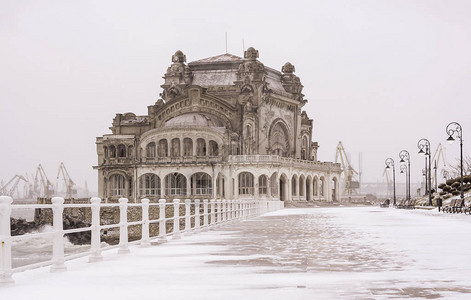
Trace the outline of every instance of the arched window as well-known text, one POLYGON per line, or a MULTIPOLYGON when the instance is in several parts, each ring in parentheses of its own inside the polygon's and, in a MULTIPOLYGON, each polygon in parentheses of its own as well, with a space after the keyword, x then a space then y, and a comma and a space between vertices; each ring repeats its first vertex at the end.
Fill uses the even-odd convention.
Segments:
POLYGON ((219 155, 218 150, 218 145, 215 141, 211 140, 210 142, 209 140, 209 156, 217 156, 219 155))
POLYGON ((269 138, 270 148, 273 154, 281 156, 287 156, 289 152, 289 143, 288 132, 285 125, 280 121, 273 125, 271 129, 269 134, 269 138))
POLYGON ((113 145, 111 145, 109 149, 110 149, 110 157, 112 158, 116 158, 116 147, 113 145))
POLYGON ((108 147, 104 146, 103 148, 104 152, 104 158, 107 158, 108 156, 108 147))
POLYGON ((297 179, 296 175, 293 175, 292 180, 292 194, 293 196, 297 195, 297 179))
POLYGON ((200 138, 198 138, 197 141, 197 156, 206 156, 206 143, 204 139, 200 138))
POLYGON ((301 177, 300 175, 299 182, 299 187, 298 192, 299 190, 299 196, 304 196, 304 183, 305 179, 303 174, 301 177))
POLYGON ((122 144, 119 144, 117 149, 118 151, 118 156, 119 158, 123 158, 126 157, 126 146, 122 144))
POLYGON ((134 147, 131 145, 129 146, 128 147, 128 156, 129 158, 133 158, 134 157, 133 154, 134 147))
POLYGON ((332 180, 332 201, 336 201, 338 200, 337 197, 337 179, 334 177, 332 180))
POLYGON ((318 196, 318 180, 316 176, 313 180, 313 196, 318 196))
POLYGON ((162 139, 159 141, 159 145, 158 152, 159 157, 168 157, 168 144, 166 139, 162 139))
POLYGON ((254 177, 251 173, 247 172, 244 172, 240 173, 238 178, 239 182, 239 195, 253 195, 254 191, 254 177))
POLYGON ((261 175, 258 180, 259 190, 259 195, 267 195, 268 191, 268 187, 267 185, 268 183, 268 179, 266 175, 261 175))
POLYGON ((302 141, 302 142, 301 159, 305 160, 307 159, 307 155, 308 151, 307 153, 308 148, 307 145, 307 137, 308 136, 304 135, 302 141))
POLYGON ((193 156, 193 142, 191 138, 184 138, 183 143, 183 148, 184 146, 183 152, 184 150, 183 156, 193 156))
POLYGON ((192 175, 191 180, 191 191, 192 195, 212 195, 212 180, 211 176, 206 173, 200 172, 192 175))
POLYGON ((186 195, 187 191, 186 190, 187 183, 186 178, 183 174, 177 173, 170 173, 172 174, 168 174, 165 178, 166 191, 166 195, 186 195))
POLYGON ((175 138, 171 140, 171 156, 174 157, 180 157, 180 139, 176 138, 175 138))
POLYGON ((150 142, 152 143, 147 144, 146 149, 146 157, 149 158, 155 158, 156 154, 156 146, 154 142, 150 142))
POLYGON ((111 191, 111 195, 114 196, 124 196, 125 194, 125 177, 122 175, 118 174, 114 174, 110 176, 111 191))
POLYGON ((324 177, 321 177, 320 182, 320 188, 319 186, 320 196, 322 196, 323 198, 324 194, 324 187, 325 181, 324 177))
POLYGON ((139 186, 140 190, 139 191, 141 196, 160 196, 161 184, 160 179, 156 174, 152 174, 148 173, 143 175, 139 178, 139 186))

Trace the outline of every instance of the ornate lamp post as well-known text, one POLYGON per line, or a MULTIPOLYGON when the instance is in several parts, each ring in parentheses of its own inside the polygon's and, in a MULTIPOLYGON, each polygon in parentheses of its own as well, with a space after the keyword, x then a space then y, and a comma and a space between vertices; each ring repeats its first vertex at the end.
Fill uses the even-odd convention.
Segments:
POLYGON ((393 205, 395 208, 396 204, 396 195, 395 178, 395 168, 394 161, 392 158, 388 158, 385 160, 386 168, 389 169, 392 165, 393 177, 393 205))
MULTIPOLYGON (((461 193, 460 195, 461 199, 464 199, 463 182, 463 145, 462 132, 462 128, 460 124, 456 122, 452 122, 446 126, 446 133, 450 136, 446 139, 451 145, 455 140, 454 136, 456 133, 456 137, 459 138, 460 142, 460 172, 461 170, 460 179, 460 185, 461 193)), ((464 200, 463 203, 464 205, 464 200)))
POLYGON ((425 162, 426 184, 426 189, 429 197, 429 201, 428 205, 432 207, 432 203, 431 182, 431 152, 430 143, 427 139, 423 138, 418 141, 417 147, 419 148, 419 152, 417 152, 421 155, 425 155, 425 162), (428 159, 428 165, 427 162, 427 157, 428 159))
POLYGON ((400 168, 400 172, 401 174, 405 173, 406 177, 405 175, 405 182, 406 182, 405 186, 405 190, 406 200, 408 200, 408 194, 409 192, 407 178, 407 166, 405 164, 401 164, 400 168))
MULTIPOLYGON (((406 184, 407 188, 406 199, 409 200, 410 200, 410 155, 408 151, 406 150, 401 150, 399 154, 400 162, 401 164, 405 164, 406 159, 407 161, 407 169, 406 174, 407 172, 406 184)), ((401 170, 402 172, 402 168, 401 166, 401 170)))

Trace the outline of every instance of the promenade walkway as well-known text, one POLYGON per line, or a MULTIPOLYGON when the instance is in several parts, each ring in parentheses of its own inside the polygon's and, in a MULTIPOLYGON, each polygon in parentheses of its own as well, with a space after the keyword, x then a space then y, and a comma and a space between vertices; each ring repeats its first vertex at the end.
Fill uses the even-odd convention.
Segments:
POLYGON ((471 299, 471 244, 468 238, 471 225, 471 217, 463 215, 440 214, 433 211, 408 211, 367 207, 357 208, 339 208, 287 209, 217 227, 212 230, 148 248, 130 247, 131 254, 119 255, 113 250, 104 256, 104 262, 88 263, 86 257, 71 261, 67 264, 68 272, 50 274, 48 267, 15 274, 15 285, 0 287, 0 299, 181 299, 385 299, 389 298, 434 299, 471 299))

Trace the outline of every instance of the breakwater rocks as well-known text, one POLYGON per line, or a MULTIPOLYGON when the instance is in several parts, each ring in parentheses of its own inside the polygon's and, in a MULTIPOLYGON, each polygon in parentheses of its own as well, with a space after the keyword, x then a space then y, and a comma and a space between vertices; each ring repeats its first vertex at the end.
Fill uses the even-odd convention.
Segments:
MULTIPOLYGON (((46 222, 42 219, 38 218, 34 221, 29 222, 22 218, 16 219, 11 217, 10 219, 11 236, 15 236, 22 235, 33 232, 41 231, 42 228, 47 225, 51 225, 51 222, 46 222)), ((84 231, 86 232, 72 233, 65 235, 72 244, 76 245, 81 245, 90 244, 91 240, 91 231, 84 231)), ((69 215, 64 215, 63 222, 63 226, 64 230, 71 229, 88 227, 91 225, 69 215)))

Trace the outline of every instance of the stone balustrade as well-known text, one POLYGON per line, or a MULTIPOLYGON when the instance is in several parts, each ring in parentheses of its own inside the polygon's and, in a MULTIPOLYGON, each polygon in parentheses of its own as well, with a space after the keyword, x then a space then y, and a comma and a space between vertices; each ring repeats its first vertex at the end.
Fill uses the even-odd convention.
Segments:
POLYGON ((45 266, 51 266, 51 272, 57 272, 66 271, 66 261, 89 255, 89 262, 97 262, 103 260, 103 251, 118 247, 118 254, 125 254, 130 252, 129 244, 138 244, 142 247, 151 247, 151 241, 166 242, 168 237, 175 239, 220 225, 242 219, 256 216, 283 208, 285 203, 281 201, 253 200, 228 200, 202 199, 187 199, 183 202, 178 199, 168 202, 164 199, 160 199, 158 203, 150 203, 149 199, 143 198, 140 203, 128 203, 128 198, 120 198, 118 203, 103 203, 101 199, 96 197, 92 198, 89 204, 65 204, 63 197, 54 197, 51 204, 12 205, 13 199, 8 196, 0 196, 0 241, 2 249, 0 255, 0 285, 14 282, 12 277, 14 273, 45 266), (53 209, 53 228, 52 232, 32 233, 25 235, 11 236, 10 220, 12 208, 17 209, 25 208, 34 209, 53 209), (50 237, 53 242, 53 254, 51 260, 12 268, 11 242, 36 238, 38 237, 50 237), (91 226, 64 230, 63 225, 63 214, 64 208, 91 208, 91 226), (65 255, 64 234, 85 232, 91 231, 91 246, 89 251, 71 255, 65 255), (115 207, 119 208, 120 220, 117 224, 103 224, 100 215, 100 208, 115 207), (119 245, 103 247, 101 243, 101 231, 119 228, 119 245), (142 225, 142 235, 140 240, 129 243, 128 226, 142 225), (142 217, 140 221, 129 222, 127 216, 129 207, 137 207, 142 209, 142 217), (159 224, 159 235, 151 237, 149 228, 150 224, 159 224), (171 231, 167 233, 167 226, 170 222, 173 226, 171 231), (149 214, 151 206, 155 208, 153 215, 149 214), (167 217, 165 212, 173 212, 173 216, 167 217), (184 222, 183 231, 180 227, 180 222, 184 222), (160 213, 155 213, 157 208, 160 213))
POLYGON ((234 164, 252 164, 256 163, 263 164, 267 163, 272 164, 278 164, 281 166, 293 166, 303 168, 313 168, 319 170, 332 171, 336 171, 340 172, 340 163, 324 162, 296 159, 287 157, 283 157, 276 155, 230 155, 227 162, 234 164))

